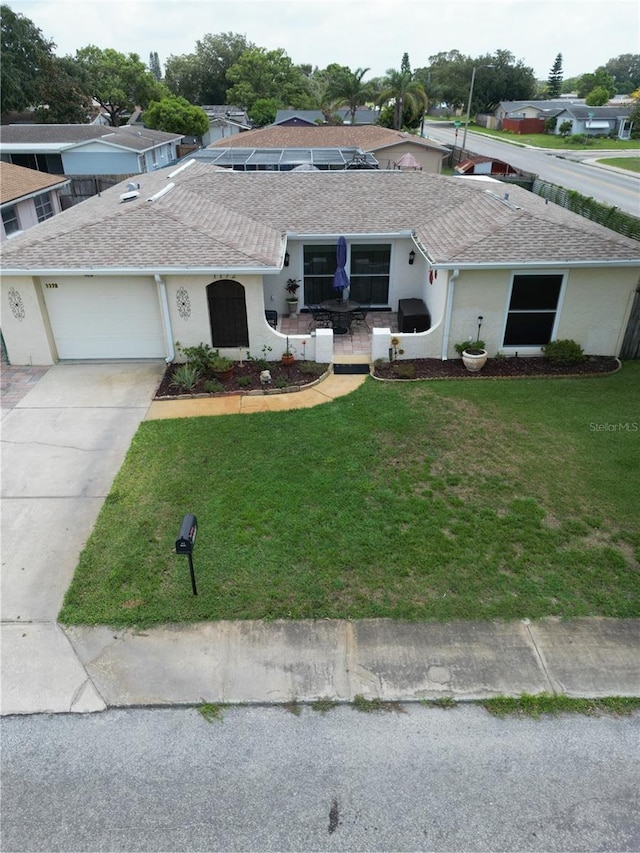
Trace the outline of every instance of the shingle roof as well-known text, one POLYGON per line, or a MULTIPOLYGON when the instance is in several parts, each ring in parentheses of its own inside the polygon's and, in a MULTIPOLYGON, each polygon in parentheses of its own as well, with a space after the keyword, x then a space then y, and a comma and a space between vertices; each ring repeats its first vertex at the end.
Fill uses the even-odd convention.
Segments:
POLYGON ((53 175, 0 161, 0 204, 4 204, 35 193, 68 183, 69 179, 63 176, 53 175))
POLYGON ((169 141, 182 139, 185 134, 176 134, 147 129, 141 129, 127 125, 115 128, 102 125, 56 124, 3 125, 0 132, 0 142, 5 149, 12 144, 59 144, 66 147, 96 140, 137 151, 143 151, 169 141))
POLYGON ((267 127, 235 135, 212 143, 209 147, 252 147, 259 148, 358 147, 365 151, 372 151, 385 147, 407 142, 444 152, 449 149, 432 140, 428 140, 403 132, 392 130, 375 125, 320 126, 316 127, 304 126, 272 126, 267 127))
POLYGON ((314 235, 397 234, 411 232, 437 263, 449 265, 472 264, 491 266, 502 264, 640 261, 639 244, 515 186, 483 183, 421 172, 382 171, 298 172, 235 172, 195 162, 169 179, 175 186, 155 202, 147 199, 168 185, 169 168, 139 176, 140 196, 130 201, 120 201, 126 182, 74 207, 5 244, 2 263, 6 270, 83 270, 88 269, 150 271, 204 269, 211 271, 237 269, 275 270, 281 268, 287 234, 314 235))

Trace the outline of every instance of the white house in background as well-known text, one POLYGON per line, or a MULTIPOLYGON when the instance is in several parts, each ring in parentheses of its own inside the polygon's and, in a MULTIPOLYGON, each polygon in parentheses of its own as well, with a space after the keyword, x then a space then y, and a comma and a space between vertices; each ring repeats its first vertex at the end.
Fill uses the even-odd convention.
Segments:
POLYGON ((27 230, 53 216, 61 211, 60 191, 71 183, 63 177, 54 176, 0 161, 0 208, 2 216, 2 227, 1 238, 2 242, 27 230))
POLYGON ((571 126, 570 134, 583 134, 591 136, 605 136, 613 133, 620 139, 631 139, 632 122, 630 118, 633 107, 629 104, 598 106, 577 105, 571 104, 556 115, 555 133, 559 135, 561 125, 566 121, 570 122, 571 126))
POLYGON ((94 124, 89 125, 69 124, 62 125, 48 124, 3 125, 0 134, 0 159, 5 162, 53 174, 75 176, 129 175, 146 173, 175 163, 177 158, 176 148, 184 136, 125 125, 117 128, 94 124))
MULTIPOLYGON (((271 348, 273 359, 279 359, 286 339, 265 319, 265 310, 286 312, 286 280, 299 279, 300 306, 332 298, 337 239, 345 236, 351 298, 380 311, 398 311, 400 299, 421 299, 431 320, 424 331, 400 332, 404 358, 455 358, 455 344, 475 335, 480 317, 489 354, 534 355, 553 338, 576 339, 588 354, 618 355, 640 275, 640 244, 551 203, 517 186, 402 170, 237 172, 187 160, 181 167, 140 175, 133 190, 124 182, 41 224, 37 229, 8 241, 4 250, 1 301, 4 337, 11 364, 48 364, 64 359, 176 358, 175 341, 187 346, 205 343, 236 359, 271 348)), ((333 330, 318 329, 291 341, 306 359, 326 362, 332 360, 333 330)), ((388 357, 391 330, 374 328, 371 338, 371 359, 388 357)))

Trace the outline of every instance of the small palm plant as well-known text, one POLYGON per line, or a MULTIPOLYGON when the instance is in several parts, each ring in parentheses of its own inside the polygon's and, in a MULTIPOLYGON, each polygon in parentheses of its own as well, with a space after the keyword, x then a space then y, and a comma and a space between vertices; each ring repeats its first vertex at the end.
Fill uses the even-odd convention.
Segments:
POLYGON ((182 364, 173 372, 172 377, 171 385, 177 387, 186 392, 191 392, 197 384, 201 376, 200 370, 192 364, 182 364))

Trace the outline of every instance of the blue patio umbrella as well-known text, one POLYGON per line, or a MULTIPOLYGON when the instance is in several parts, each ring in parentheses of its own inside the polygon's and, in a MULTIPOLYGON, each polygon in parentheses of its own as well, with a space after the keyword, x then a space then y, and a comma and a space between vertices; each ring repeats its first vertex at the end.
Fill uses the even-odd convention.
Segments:
POLYGON ((333 288, 339 292, 342 299, 344 289, 349 287, 350 283, 345 267, 347 256, 347 245, 344 237, 340 236, 338 239, 336 255, 337 265, 333 281, 333 288))

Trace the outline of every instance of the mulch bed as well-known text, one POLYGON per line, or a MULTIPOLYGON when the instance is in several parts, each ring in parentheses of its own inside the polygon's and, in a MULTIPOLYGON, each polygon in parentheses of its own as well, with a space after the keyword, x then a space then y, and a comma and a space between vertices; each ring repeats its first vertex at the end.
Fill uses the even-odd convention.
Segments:
MULTIPOLYGON (((421 359, 405 360, 391 364, 375 364, 374 376, 381 379, 479 379, 488 378, 581 376, 613 373, 620 363, 613 357, 588 356, 582 363, 569 366, 554 366, 543 358, 490 358, 480 372, 474 373, 467 371, 460 358, 443 361, 436 359, 421 359), (398 368, 405 371, 408 365, 414 365, 414 375, 398 375, 398 368)), ((329 366, 316 367, 316 373, 311 373, 300 366, 304 363, 299 361, 287 366, 274 362, 268 363, 272 379, 268 386, 263 386, 260 380, 261 366, 254 362, 236 363, 232 377, 221 383, 223 390, 216 393, 230 393, 286 390, 309 385, 316 381, 329 366)), ((211 394, 204 385, 215 378, 211 377, 202 377, 189 393, 172 384, 173 373, 180 365, 175 363, 168 366, 154 397, 160 398, 211 394)))
MULTIPOLYGON (((283 365, 278 362, 270 362, 268 366, 272 380, 269 385, 263 386, 259 377, 264 366, 256 362, 246 361, 241 364, 236 362, 231 378, 220 383, 225 390, 216 393, 232 393, 271 390, 281 390, 309 385, 319 379, 329 368, 329 364, 321 365, 313 364, 311 368, 305 369, 303 361, 297 361, 290 365, 283 365)), ((210 393, 204 385, 209 381, 220 382, 214 376, 202 377, 189 393, 172 384, 173 373, 181 364, 175 363, 168 366, 155 395, 156 398, 201 395, 206 395, 210 393)))
POLYGON ((467 378, 474 379, 491 378, 581 376, 612 373, 619 367, 618 359, 612 357, 588 356, 583 362, 567 366, 554 365, 541 357, 517 357, 488 359, 484 367, 478 373, 472 373, 465 368, 461 359, 452 359, 445 361, 434 359, 418 359, 397 362, 393 364, 387 363, 375 366, 374 376, 384 379, 434 379, 467 378), (406 370, 404 365, 413 364, 415 368, 414 376, 398 375, 406 370))

